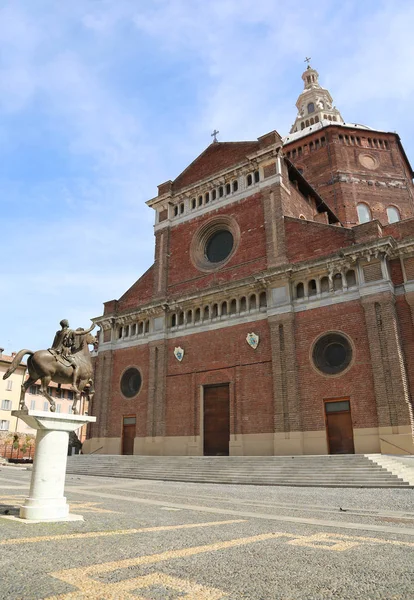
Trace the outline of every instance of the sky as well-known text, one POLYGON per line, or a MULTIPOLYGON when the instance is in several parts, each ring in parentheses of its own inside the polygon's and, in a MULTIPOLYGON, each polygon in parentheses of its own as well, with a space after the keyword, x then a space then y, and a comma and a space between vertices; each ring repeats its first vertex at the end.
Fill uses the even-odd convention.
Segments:
POLYGON ((0 0, 0 220, 1 228, 0 297, 0 345, 9 353, 24 348, 35 350, 49 347, 61 319, 68 318, 72 327, 88 327, 91 318, 103 314, 102 302, 120 297, 153 262, 153 211, 144 203, 157 195, 157 185, 176 176, 211 143, 211 131, 219 129, 218 141, 252 140, 274 129, 286 136, 296 116, 295 102, 304 85, 301 79, 306 55, 320 74, 320 84, 329 90, 345 121, 399 133, 409 158, 414 163, 412 100, 414 93, 414 3, 410 0, 291 1, 287 0, 75 0, 0 0))

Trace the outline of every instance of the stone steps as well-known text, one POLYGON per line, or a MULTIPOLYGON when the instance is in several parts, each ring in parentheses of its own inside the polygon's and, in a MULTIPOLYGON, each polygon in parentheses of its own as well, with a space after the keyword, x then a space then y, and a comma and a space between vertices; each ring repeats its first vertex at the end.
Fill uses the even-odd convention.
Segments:
POLYGON ((136 456, 97 455, 76 455, 68 458, 67 473, 73 474, 171 481, 255 485, 337 487, 410 487, 410 482, 371 460, 365 455, 310 456, 235 457, 136 456))

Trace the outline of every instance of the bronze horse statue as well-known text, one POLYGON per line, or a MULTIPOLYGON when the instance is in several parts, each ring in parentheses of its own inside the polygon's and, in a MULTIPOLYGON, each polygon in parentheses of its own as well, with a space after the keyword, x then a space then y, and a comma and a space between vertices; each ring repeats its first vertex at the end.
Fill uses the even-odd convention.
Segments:
POLYGON ((29 377, 21 386, 20 409, 27 410, 25 403, 25 394, 28 388, 39 379, 41 383, 41 393, 48 399, 50 406, 50 411, 55 412, 56 408, 55 402, 47 389, 51 381, 62 384, 72 384, 75 394, 72 407, 73 413, 77 414, 77 403, 83 391, 87 394, 90 401, 94 395, 93 370, 88 344, 96 344, 96 337, 90 334, 94 326, 87 330, 79 329, 74 331, 74 342, 71 357, 76 366, 76 381, 74 381, 74 366, 63 357, 48 350, 41 350, 34 352, 27 349, 20 350, 15 356, 9 368, 3 376, 6 380, 15 370, 25 355, 29 354, 27 365, 29 377))

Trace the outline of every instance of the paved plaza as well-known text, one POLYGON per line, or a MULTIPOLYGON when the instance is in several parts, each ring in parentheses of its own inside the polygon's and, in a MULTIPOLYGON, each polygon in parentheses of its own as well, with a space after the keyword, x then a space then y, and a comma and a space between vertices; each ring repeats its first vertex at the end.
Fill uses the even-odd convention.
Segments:
POLYGON ((194 484, 67 475, 66 492, 72 513, 83 515, 84 521, 30 524, 14 520, 18 506, 27 495, 31 472, 19 467, 1 466, 0 471, 0 514, 9 517, 0 519, 0 599, 46 599, 76 600, 85 599, 178 600, 184 598, 195 600, 250 600, 410 599, 414 598, 414 489, 339 489, 270 487, 194 484))

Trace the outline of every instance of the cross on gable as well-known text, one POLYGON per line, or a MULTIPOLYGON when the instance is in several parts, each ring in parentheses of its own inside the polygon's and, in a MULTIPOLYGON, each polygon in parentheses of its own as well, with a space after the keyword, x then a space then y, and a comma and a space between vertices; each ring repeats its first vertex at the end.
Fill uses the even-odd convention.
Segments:
POLYGON ((218 130, 214 130, 211 135, 212 138, 213 136, 213 142, 217 142, 217 137, 216 137, 219 132, 218 130))
POLYGON ((304 63, 305 62, 309 64, 310 63, 311 57, 305 57, 304 63))

